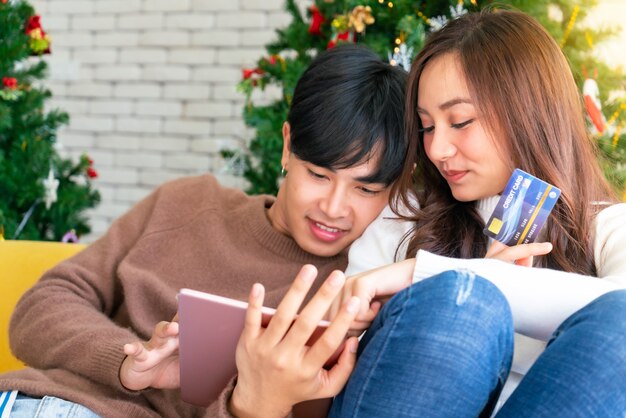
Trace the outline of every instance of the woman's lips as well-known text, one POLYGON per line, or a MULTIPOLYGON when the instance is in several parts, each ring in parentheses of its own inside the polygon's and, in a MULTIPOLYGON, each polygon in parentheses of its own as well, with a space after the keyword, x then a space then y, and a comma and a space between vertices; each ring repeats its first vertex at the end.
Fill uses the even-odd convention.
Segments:
POLYGON ((455 183, 461 180, 468 172, 467 170, 445 170, 444 169, 443 174, 447 181, 450 182, 455 183))

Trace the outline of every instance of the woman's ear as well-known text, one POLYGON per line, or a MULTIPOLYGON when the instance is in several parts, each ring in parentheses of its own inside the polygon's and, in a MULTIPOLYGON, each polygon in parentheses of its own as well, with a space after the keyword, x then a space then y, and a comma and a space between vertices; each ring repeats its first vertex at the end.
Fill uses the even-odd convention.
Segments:
POLYGON ((283 143, 283 147, 281 161, 281 165, 284 170, 288 170, 288 165, 289 157, 291 153, 290 148, 290 138, 291 140, 290 126, 288 122, 284 122, 282 129, 283 143))

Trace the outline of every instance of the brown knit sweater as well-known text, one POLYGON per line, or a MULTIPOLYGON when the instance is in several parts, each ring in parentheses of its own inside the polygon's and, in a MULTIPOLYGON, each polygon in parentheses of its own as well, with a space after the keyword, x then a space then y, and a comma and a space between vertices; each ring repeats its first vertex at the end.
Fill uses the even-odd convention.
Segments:
POLYGON ((194 407, 180 400, 179 391, 151 389, 137 392, 128 391, 119 382, 118 371, 124 358, 123 345, 130 342, 149 339, 157 322, 173 318, 177 309, 175 295, 180 288, 185 287, 245 300, 253 283, 259 281, 266 286, 265 305, 276 307, 301 266, 307 262, 316 265, 320 272, 317 285, 334 269, 346 269, 346 253, 330 258, 317 257, 305 252, 290 238, 273 229, 266 216, 266 210, 274 202, 273 197, 263 196, 250 197, 239 191, 221 187, 213 177, 207 175, 177 180, 162 186, 115 222, 105 236, 75 256, 46 272, 39 282, 23 296, 13 315, 10 327, 11 347, 16 356, 32 367, 0 376, 0 390, 18 390, 35 397, 51 395, 82 404, 103 417, 229 417, 226 406, 233 387, 226 388, 218 400, 207 408, 194 407))

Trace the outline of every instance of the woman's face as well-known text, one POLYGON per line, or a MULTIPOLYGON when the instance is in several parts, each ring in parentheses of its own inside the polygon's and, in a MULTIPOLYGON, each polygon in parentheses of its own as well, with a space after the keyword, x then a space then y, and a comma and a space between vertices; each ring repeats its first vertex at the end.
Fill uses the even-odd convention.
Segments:
POLYGON ((473 201, 492 196, 502 192, 512 172, 511 165, 503 147, 497 147, 490 130, 483 123, 468 89, 463 71, 456 55, 451 53, 440 56, 427 63, 419 79, 417 112, 422 124, 424 147, 427 156, 447 182, 455 199, 462 201, 473 201))
POLYGON ((273 226, 281 232, 291 237, 307 252, 320 256, 332 256, 338 254, 351 244, 379 214, 388 202, 390 189, 383 184, 365 182, 361 180, 374 173, 378 168, 375 159, 346 169, 330 170, 299 159, 288 150, 289 130, 287 124, 287 129, 284 133, 285 145, 282 163, 288 173, 281 185, 276 202, 270 209, 269 216, 273 226))

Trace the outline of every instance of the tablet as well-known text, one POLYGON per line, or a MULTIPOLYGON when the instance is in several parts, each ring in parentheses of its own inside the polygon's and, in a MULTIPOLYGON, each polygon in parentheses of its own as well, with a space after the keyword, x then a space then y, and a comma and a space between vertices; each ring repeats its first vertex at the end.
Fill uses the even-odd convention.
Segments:
MULTIPOLYGON (((237 372, 235 358, 237 344, 244 326, 247 303, 241 301, 189 289, 181 289, 177 296, 178 300, 180 373, 181 398, 186 402, 201 406, 207 406, 216 399, 231 379, 237 372)), ((307 344, 312 344, 324 331, 329 325, 329 321, 322 321, 307 344)), ((263 325, 267 326, 276 309, 263 307, 263 325)), ((330 359, 327 365, 334 364, 343 349, 343 344, 330 359)))

